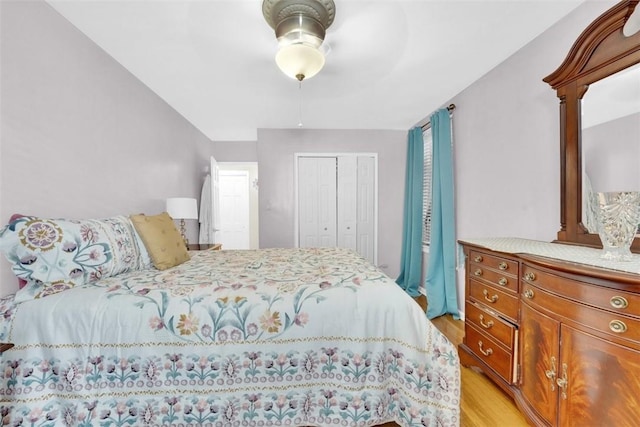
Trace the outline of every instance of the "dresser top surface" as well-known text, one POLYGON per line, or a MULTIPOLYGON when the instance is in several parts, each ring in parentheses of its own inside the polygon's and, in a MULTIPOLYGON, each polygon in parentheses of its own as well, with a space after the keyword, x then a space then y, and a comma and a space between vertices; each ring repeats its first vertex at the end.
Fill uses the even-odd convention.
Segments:
POLYGON ((536 256, 594 267, 634 274, 640 274, 640 254, 632 254, 631 260, 627 261, 614 261, 602 258, 602 249, 540 241, 520 238, 506 237, 495 237, 493 238, 473 238, 459 240, 463 244, 468 244, 488 249, 493 251, 512 254, 523 254, 536 256))

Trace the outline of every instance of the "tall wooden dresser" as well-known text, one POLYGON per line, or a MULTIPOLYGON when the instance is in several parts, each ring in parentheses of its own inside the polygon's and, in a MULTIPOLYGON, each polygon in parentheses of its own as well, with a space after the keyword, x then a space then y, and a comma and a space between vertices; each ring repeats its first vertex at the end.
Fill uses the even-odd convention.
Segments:
POLYGON ((599 249, 519 239, 472 239, 460 242, 464 250, 466 274, 465 313, 465 338, 459 349, 462 364, 479 368, 512 397, 531 424, 538 426, 636 426, 640 417, 640 254, 629 262, 613 262, 601 259, 599 249))

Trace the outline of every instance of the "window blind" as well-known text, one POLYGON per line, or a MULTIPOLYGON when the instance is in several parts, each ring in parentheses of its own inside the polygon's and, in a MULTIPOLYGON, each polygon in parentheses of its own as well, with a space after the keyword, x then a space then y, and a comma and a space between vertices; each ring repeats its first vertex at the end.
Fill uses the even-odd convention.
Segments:
POLYGON ((423 187, 423 208, 422 213, 423 223, 422 244, 428 246, 430 243, 431 213, 432 195, 432 132, 430 127, 429 127, 423 131, 424 149, 423 187))

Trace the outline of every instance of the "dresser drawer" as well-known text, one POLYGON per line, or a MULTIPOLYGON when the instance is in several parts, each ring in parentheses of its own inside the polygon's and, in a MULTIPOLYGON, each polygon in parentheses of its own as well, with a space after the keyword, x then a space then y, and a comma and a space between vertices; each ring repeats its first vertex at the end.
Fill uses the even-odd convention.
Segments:
POLYGON ((509 383, 513 382, 513 353, 506 350, 496 342, 493 338, 478 330, 470 323, 465 323, 465 342, 468 348, 488 365, 509 383))
POLYGON ((474 263, 486 268, 488 268, 500 271, 507 275, 518 277, 518 273, 519 263, 516 261, 489 254, 482 252, 471 250, 469 253, 469 259, 470 263, 474 263))
POLYGON ((640 345, 640 320, 611 311, 592 307, 587 305, 572 301, 544 291, 527 283, 523 284, 523 300, 532 305, 551 312, 582 325, 584 325, 606 335, 631 342, 635 345, 640 345))
POLYGON ((519 298, 505 291, 478 281, 471 279, 468 281, 469 291, 469 296, 476 301, 494 311, 516 322, 518 318, 518 306, 519 298))
POLYGON ((475 304, 467 301, 465 308, 465 322, 471 322, 476 329, 482 330, 488 335, 500 342, 509 349, 514 350, 515 344, 515 326, 499 318, 494 314, 490 313, 488 310, 484 310, 475 304))
POLYGON ((517 276, 513 276, 503 273, 505 272, 492 270, 487 268, 481 264, 473 263, 473 262, 469 264, 470 272, 469 270, 470 277, 483 281, 489 282, 497 287, 516 293, 518 293, 518 280, 517 276))
POLYGON ((589 305, 622 314, 640 317, 640 295, 599 286, 592 285, 582 282, 560 277, 532 267, 527 265, 523 265, 523 283, 529 283, 543 288, 548 291, 571 299, 589 305))

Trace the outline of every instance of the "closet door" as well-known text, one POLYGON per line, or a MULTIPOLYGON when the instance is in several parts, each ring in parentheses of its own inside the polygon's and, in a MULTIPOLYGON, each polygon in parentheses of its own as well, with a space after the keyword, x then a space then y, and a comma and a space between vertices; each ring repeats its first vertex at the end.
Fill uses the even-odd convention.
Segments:
POLYGON ((374 157, 362 156, 357 156, 357 242, 356 251, 373 264, 375 264, 375 205, 376 201, 375 182, 375 161, 374 157))
POLYGON ((298 189, 299 211, 299 247, 335 247, 337 243, 337 209, 337 195, 336 188, 337 160, 334 156, 325 158, 299 157, 298 162, 298 189))
POLYGON ((358 184, 357 157, 353 156, 347 156, 343 157, 338 157, 337 210, 337 246, 350 249, 357 250, 357 223, 358 199, 357 194, 358 184))
POLYGON ((376 190, 376 157, 369 155, 338 155, 327 157, 298 157, 298 247, 336 246, 353 249, 373 264, 376 262, 376 190))

